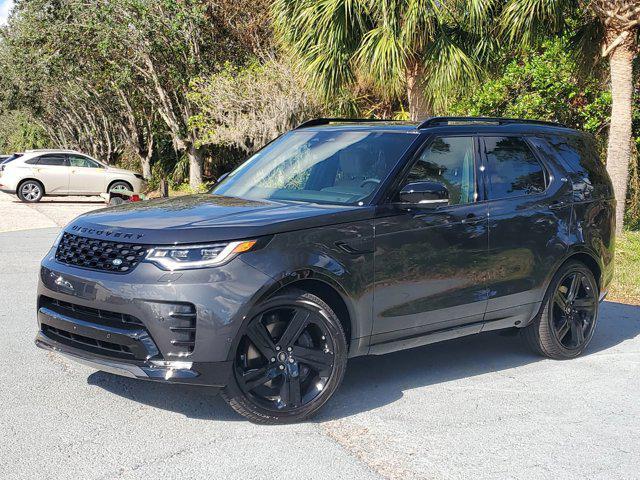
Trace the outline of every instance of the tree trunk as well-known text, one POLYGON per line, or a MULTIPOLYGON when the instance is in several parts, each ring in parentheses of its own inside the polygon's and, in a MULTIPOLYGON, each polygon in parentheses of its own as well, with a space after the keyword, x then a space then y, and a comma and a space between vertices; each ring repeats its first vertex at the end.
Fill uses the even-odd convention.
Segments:
POLYGON ((154 137, 153 133, 147 133, 146 149, 142 149, 140 142, 141 136, 136 133, 136 138, 138 142, 137 146, 138 150, 138 155, 140 159, 142 170, 142 174, 145 180, 149 180, 152 176, 151 163, 153 155, 154 149, 154 137))
POLYGON ((148 180, 151 176, 151 158, 141 155, 140 157, 142 169, 142 174, 145 180, 148 180))
POLYGON ((415 121, 423 120, 430 115, 430 111, 426 97, 424 93, 424 71, 418 62, 412 62, 407 68, 406 74, 407 92, 409 107, 410 120, 415 121))
POLYGON ((192 144, 191 144, 187 150, 187 154, 189 159, 189 167, 190 187, 195 190, 199 188, 203 181, 203 157, 202 150, 197 148, 192 144))
POLYGON ((632 105, 633 83, 632 66, 634 55, 629 43, 624 43, 613 50, 610 56, 612 106, 607 155, 607 170, 611 178, 617 203, 616 212, 616 233, 622 232, 625 208, 629 168, 631 156, 632 126, 632 105))

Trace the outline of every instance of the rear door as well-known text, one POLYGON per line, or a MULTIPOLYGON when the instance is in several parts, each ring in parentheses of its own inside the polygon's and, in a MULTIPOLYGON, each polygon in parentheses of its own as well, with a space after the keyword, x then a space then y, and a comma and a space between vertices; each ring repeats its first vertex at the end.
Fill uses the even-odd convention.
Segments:
POLYGON ((484 159, 489 215, 489 260, 486 273, 489 299, 485 321, 504 319, 512 324, 528 321, 537 311, 542 300, 550 273, 566 252, 571 218, 571 187, 555 164, 544 161, 524 136, 503 136, 498 135, 480 137, 480 148, 484 159))
POLYGON ((65 156, 61 154, 45 154, 30 162, 33 177, 42 182, 44 186, 46 194, 67 194, 69 186, 69 168, 65 156))
POLYGON ((70 180, 69 185, 70 193, 86 195, 98 195, 106 191, 108 178, 107 180, 106 170, 102 165, 90 158, 80 155, 70 154, 68 158, 70 166, 70 180))

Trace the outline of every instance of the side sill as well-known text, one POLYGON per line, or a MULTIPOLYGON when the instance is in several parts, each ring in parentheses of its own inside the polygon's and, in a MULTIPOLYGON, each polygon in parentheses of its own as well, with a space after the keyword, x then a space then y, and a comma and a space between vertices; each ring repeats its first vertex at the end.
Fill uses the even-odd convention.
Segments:
POLYGON ((517 319, 511 318, 505 318, 487 322, 478 322, 462 326, 440 330, 421 335, 417 335, 379 343, 370 345, 369 354, 374 355, 379 355, 412 348, 480 333, 486 331, 502 329, 514 327, 517 319))

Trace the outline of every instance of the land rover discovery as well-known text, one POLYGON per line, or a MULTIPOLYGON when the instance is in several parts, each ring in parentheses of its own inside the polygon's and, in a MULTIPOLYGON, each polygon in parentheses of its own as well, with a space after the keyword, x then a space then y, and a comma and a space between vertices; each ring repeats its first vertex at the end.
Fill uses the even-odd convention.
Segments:
POLYGON ((111 373, 149 380, 221 387, 222 395, 235 410, 256 423, 281 423, 304 420, 319 410, 339 388, 349 357, 381 354, 491 330, 516 330, 537 353, 555 359, 575 358, 587 348, 596 327, 599 301, 604 298, 613 274, 615 203, 610 181, 592 139, 582 133, 557 124, 513 119, 436 117, 417 123, 323 119, 311 120, 264 147, 205 194, 127 204, 84 214, 65 227, 42 262, 39 281, 37 345, 111 373))

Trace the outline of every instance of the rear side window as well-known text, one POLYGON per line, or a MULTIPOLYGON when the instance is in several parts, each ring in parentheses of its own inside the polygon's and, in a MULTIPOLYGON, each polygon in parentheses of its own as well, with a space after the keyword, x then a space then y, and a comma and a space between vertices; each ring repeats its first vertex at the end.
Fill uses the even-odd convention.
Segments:
POLYGON ((605 166, 599 157, 597 147, 594 140, 586 135, 574 135, 566 137, 552 136, 533 139, 534 144, 543 151, 557 159, 567 172, 572 182, 575 192, 585 199, 591 198, 595 195, 600 196, 612 196, 613 192, 610 180, 605 166))
POLYGON ((546 189, 546 172, 531 150, 529 146, 522 138, 514 137, 483 137, 485 153, 487 162, 487 170, 486 174, 489 181, 489 198, 493 200, 520 196, 541 193, 546 189))
POLYGON ((66 166, 66 161, 64 156, 52 155, 46 155, 33 160, 37 160, 37 165, 42 166, 66 166))
POLYGON ((1 161, 0 160, 0 164, 7 164, 21 157, 23 155, 21 154, 14 154, 10 156, 1 161))

